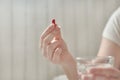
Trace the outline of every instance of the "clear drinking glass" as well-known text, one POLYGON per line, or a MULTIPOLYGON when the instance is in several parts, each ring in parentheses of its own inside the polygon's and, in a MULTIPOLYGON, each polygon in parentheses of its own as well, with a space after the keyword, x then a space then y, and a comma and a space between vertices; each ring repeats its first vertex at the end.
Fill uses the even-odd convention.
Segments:
MULTIPOLYGON (((87 70, 91 69, 89 68, 98 67, 112 67, 114 63, 114 58, 111 56, 98 56, 94 57, 89 56, 85 57, 78 57, 76 58, 77 64, 78 75, 79 73, 86 74, 87 72, 87 70)), ((81 80, 83 79, 78 79, 81 80)))

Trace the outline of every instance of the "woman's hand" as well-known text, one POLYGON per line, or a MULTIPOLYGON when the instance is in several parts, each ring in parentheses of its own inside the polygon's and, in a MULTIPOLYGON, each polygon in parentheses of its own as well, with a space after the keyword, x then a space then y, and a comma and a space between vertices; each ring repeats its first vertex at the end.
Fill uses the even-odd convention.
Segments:
POLYGON ((55 24, 53 24, 49 26, 42 34, 40 39, 41 43, 41 49, 44 56, 53 63, 60 64, 66 63, 65 64, 71 61, 73 62, 74 59, 73 58, 69 52, 65 43, 61 36, 60 28, 55 24))
POLYGON ((85 76, 84 74, 83 80, 120 80, 120 71, 116 68, 112 67, 106 68, 101 68, 97 67, 99 68, 95 67, 97 68, 92 68, 89 70, 89 74, 92 74, 92 76, 88 76, 87 75, 85 76))
POLYGON ((63 69, 69 80, 78 80, 78 76, 76 66, 76 62, 73 57, 69 52, 67 47, 66 44, 61 36, 61 32, 59 26, 58 28, 57 24, 53 23, 55 24, 50 25, 42 34, 40 39, 41 43, 41 49, 44 56, 53 63, 58 64, 60 64, 63 69))

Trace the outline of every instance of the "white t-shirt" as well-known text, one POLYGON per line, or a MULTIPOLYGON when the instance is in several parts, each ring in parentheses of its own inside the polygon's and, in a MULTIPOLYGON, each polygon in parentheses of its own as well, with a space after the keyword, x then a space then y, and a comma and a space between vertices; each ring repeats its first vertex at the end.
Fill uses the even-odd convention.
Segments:
POLYGON ((118 45, 120 46, 120 8, 118 8, 111 17, 108 22, 105 28, 103 33, 103 37, 104 37, 112 41, 118 45))

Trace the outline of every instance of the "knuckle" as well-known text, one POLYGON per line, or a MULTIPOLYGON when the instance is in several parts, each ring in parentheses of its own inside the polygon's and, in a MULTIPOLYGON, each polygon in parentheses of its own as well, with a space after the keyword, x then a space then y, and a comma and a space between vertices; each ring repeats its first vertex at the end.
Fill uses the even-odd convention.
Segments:
POLYGON ((62 53, 62 52, 61 48, 57 48, 56 53, 57 54, 62 53))
POLYGON ((53 49, 57 47, 59 44, 59 42, 57 41, 53 43, 50 44, 52 45, 49 45, 49 48, 53 49))
POLYGON ((111 68, 107 68, 106 70, 111 72, 112 73, 116 72, 115 71, 114 69, 110 67, 111 68))
POLYGON ((58 33, 59 31, 60 30, 56 30, 54 31, 53 31, 52 35, 54 35, 58 33))
POLYGON ((47 53, 50 54, 51 54, 51 52, 52 50, 50 46, 48 46, 47 49, 47 53))
POLYGON ((43 40, 43 36, 41 34, 40 39, 41 40, 43 40))
POLYGON ((48 42, 49 42, 47 38, 46 38, 43 40, 44 44, 48 44, 48 42))

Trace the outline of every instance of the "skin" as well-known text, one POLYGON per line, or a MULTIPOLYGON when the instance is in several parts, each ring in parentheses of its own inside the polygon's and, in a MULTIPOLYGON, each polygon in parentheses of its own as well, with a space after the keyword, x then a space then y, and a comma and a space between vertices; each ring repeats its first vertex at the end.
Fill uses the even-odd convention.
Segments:
POLYGON ((119 46, 110 40, 107 39, 103 37, 100 48, 98 54, 98 56, 114 56, 115 60, 114 65, 114 67, 105 68, 101 67, 102 68, 98 67, 100 68, 96 67, 97 68, 92 68, 88 71, 88 75, 82 75, 82 77, 81 75, 82 80, 97 80, 99 77, 99 80, 120 80, 120 69, 119 71, 120 63, 120 57, 119 59, 120 53, 120 46, 119 46), (91 73, 93 75, 89 76, 91 73))
POLYGON ((119 46, 113 42, 105 38, 103 38, 101 44, 98 54, 98 56, 114 56, 115 60, 115 64, 113 65, 116 67, 104 68, 91 68, 88 73, 89 74, 93 75, 92 76, 84 75, 80 75, 78 76, 76 67, 76 63, 74 58, 70 53, 65 42, 62 37, 61 34, 60 28, 56 25, 58 24, 51 24, 42 34, 40 38, 41 46, 40 45, 43 54, 45 58, 46 58, 50 61, 55 64, 59 64, 63 69, 67 76, 69 80, 79 80, 78 77, 80 77, 84 80, 97 80, 96 78, 100 77, 101 78, 105 80, 120 80, 120 73, 119 69, 120 65, 120 46, 119 46))
POLYGON ((90 68, 92 69, 88 72, 91 74, 94 74, 92 75, 94 76, 89 78, 88 76, 84 77, 84 79, 82 80, 88 80, 92 79, 93 80, 98 80, 95 78, 99 77, 103 78, 105 80, 120 80, 120 69, 119 71, 120 67, 120 46, 110 40, 109 40, 105 38, 103 38, 101 44, 98 54, 98 56, 114 56, 115 60, 114 65, 114 67, 104 68, 90 68))
POLYGON ((61 66, 67 75, 67 76, 69 79, 70 80, 78 80, 78 76, 76 67, 76 63, 73 57, 70 53, 66 45, 66 44, 63 39, 61 35, 61 33, 60 28, 55 24, 53 24, 49 26, 42 34, 40 38, 41 45, 41 49, 44 56, 46 58, 52 62, 52 63, 61 65, 61 66))

